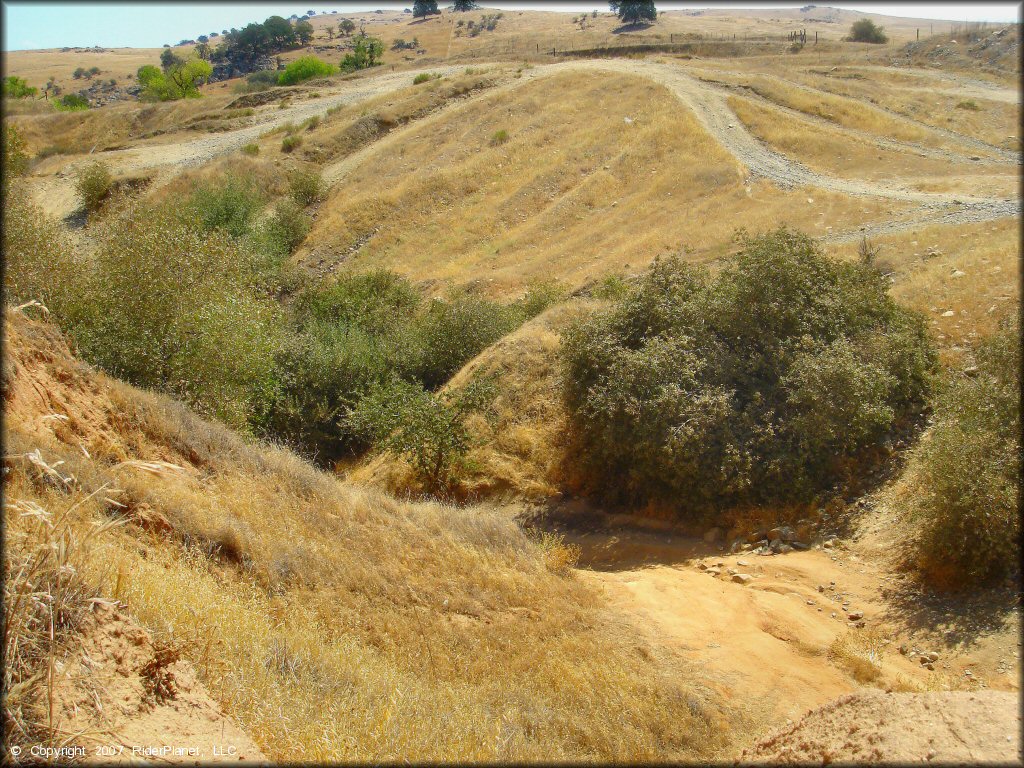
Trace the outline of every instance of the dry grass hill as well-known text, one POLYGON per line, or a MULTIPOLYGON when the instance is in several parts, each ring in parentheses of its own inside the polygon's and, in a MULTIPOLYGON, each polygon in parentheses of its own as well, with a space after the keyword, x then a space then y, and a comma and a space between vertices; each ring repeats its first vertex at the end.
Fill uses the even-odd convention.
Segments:
MULTIPOLYGON (((384 42, 383 66, 259 91, 238 78, 201 86, 201 97, 161 102, 122 100, 84 111, 56 111, 45 100, 5 98, 5 296, 3 368, 6 743, 120 750, 188 741, 205 761, 226 741, 247 761, 692 762, 983 761, 1019 760, 1019 569, 1010 566, 982 586, 943 592, 922 563, 922 500, 937 496, 924 475, 959 387, 987 387, 991 344, 1019 314, 1021 141, 1018 25, 966 26, 811 6, 797 9, 667 11, 650 27, 623 29, 615 16, 503 10, 493 29, 467 33, 490 9, 415 20, 399 11, 315 15, 312 46, 281 54, 285 64, 310 53, 336 64, 344 52, 337 21, 347 17, 384 42), (755 233, 796 229, 838 264, 869 264, 895 306, 914 312, 936 359, 927 407, 874 447, 871 474, 809 501, 723 505, 708 514, 679 514, 686 500, 609 501, 567 394, 566 339, 624 304, 658 257, 674 256, 714 281, 731 270, 755 233), (442 484, 412 449, 349 426, 390 375, 419 387, 369 415, 421 403, 407 420, 444 433, 458 459, 442 484), (888 44, 843 43, 851 23, 866 17, 886 27, 888 44), (169 365, 158 375, 117 357, 126 348, 169 365), (878 718, 914 721, 907 742, 878 718), (120 317, 140 317, 153 326, 124 330, 120 317), (793 46, 789 33, 807 29, 808 44, 793 46), (87 178, 102 187, 90 206, 87 178)), ((73 49, 3 52, 6 74, 76 90, 73 69, 94 66, 124 85, 162 49, 73 49)), ((1016 532, 986 538, 1016 562, 1016 532)), ((968 488, 999 510, 1009 497, 976 484, 968 488)), ((945 546, 957 547, 977 534, 966 522, 945 546)))

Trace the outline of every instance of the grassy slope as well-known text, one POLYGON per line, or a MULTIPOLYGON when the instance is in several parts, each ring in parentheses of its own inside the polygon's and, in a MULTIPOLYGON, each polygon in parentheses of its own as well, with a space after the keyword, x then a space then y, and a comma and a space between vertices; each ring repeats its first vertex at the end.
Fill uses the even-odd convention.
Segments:
POLYGON ((659 254, 690 246, 694 260, 714 259, 727 251, 738 222, 756 231, 786 222, 818 235, 830 221, 841 220, 846 227, 883 216, 894 204, 815 191, 809 203, 806 190, 781 191, 760 181, 746 184, 740 166, 698 125, 690 112, 665 90, 638 77, 565 73, 544 78, 505 94, 472 99, 439 123, 410 127, 383 150, 369 155, 336 187, 297 257, 308 264, 345 260, 345 267, 387 266, 418 280, 463 284, 475 281, 491 294, 513 295, 531 280, 557 278, 573 289, 611 273, 637 271, 659 254), (509 141, 497 144, 493 136, 504 129, 509 141), (351 257, 350 247, 365 242, 351 257))
MULTIPOLYGON (((732 727, 688 670, 653 657, 648 647, 607 612, 595 591, 563 572, 565 552, 536 545, 504 516, 486 508, 409 504, 340 483, 281 450, 250 446, 223 427, 202 421, 176 403, 110 380, 74 360, 53 328, 10 311, 5 322, 4 393, 7 503, 31 501, 54 513, 68 509, 79 537, 94 524, 115 519, 128 523, 98 536, 75 556, 79 574, 99 594, 128 603, 131 614, 162 642, 180 648, 212 693, 272 760, 505 760, 701 758, 723 750, 732 727), (44 479, 23 456, 34 449, 78 480, 70 491, 44 479), (171 462, 181 469, 138 466, 136 460, 171 462)), ((8 551, 19 555, 30 518, 11 513, 5 530, 8 551)), ((60 637, 67 653, 74 647, 74 632, 60 637)))

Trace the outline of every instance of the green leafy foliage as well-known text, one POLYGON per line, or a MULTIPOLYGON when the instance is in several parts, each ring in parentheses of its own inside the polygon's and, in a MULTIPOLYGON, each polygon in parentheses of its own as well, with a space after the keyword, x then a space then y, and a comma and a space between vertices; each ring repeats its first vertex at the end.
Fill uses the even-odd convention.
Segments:
POLYGON ((878 26, 870 19, 861 19, 852 24, 849 36, 846 39, 853 42, 859 42, 881 44, 888 42, 888 37, 886 36, 882 27, 878 26))
POLYGON ((412 14, 414 18, 424 18, 429 15, 441 14, 436 0, 414 0, 412 8, 412 14))
POLYGON ((355 434, 365 435, 377 449, 407 458, 419 479, 432 491, 440 491, 447 485, 453 470, 472 445, 464 422, 469 413, 482 410, 494 397, 494 385, 489 379, 477 379, 454 393, 431 393, 415 383, 397 380, 373 387, 346 417, 355 434))
POLYGON ((960 370, 948 370, 941 384, 935 410, 935 424, 930 434, 923 440, 913 466, 920 490, 913 509, 923 528, 917 543, 918 564, 925 578, 940 588, 961 588, 990 583, 1012 571, 1019 562, 1020 537, 1019 498, 1021 435, 1020 430, 1021 344, 1018 315, 1005 322, 999 332, 984 341, 977 351, 977 369, 967 374, 960 370))
POLYGON ((307 206, 322 200, 326 191, 325 185, 319 171, 308 168, 295 168, 289 174, 289 192, 292 199, 299 205, 307 206))
POLYGON ((330 76, 338 71, 336 67, 314 56, 303 56, 289 63, 283 72, 278 75, 278 85, 293 85, 313 78, 330 76))
POLYGON ((363 35, 356 38, 352 51, 346 54, 341 61, 341 71, 347 73, 379 65, 384 49, 383 41, 378 38, 363 35))
POLYGON ((166 101, 184 98, 196 98, 200 96, 199 86, 208 81, 213 71, 210 63, 198 57, 192 57, 182 60, 166 49, 160 58, 164 66, 162 71, 151 65, 146 65, 137 70, 137 80, 142 87, 141 98, 152 101, 166 101))
POLYGON ((27 98, 38 94, 38 89, 27 85, 27 83, 24 79, 13 76, 8 76, 3 81, 3 96, 13 98, 27 98))
POLYGON ((250 232, 254 218, 266 203, 266 197, 251 180, 235 174, 231 174, 214 180, 198 183, 194 188, 185 206, 189 216, 208 232, 219 229, 237 238, 242 238, 250 232))
POLYGON ((77 94, 66 94, 59 99, 53 102, 55 108, 59 111, 83 111, 89 109, 89 103, 85 98, 77 94))
POLYGON ((871 458, 871 450, 894 430, 909 423, 923 406, 935 358, 921 318, 898 307, 886 293, 887 283, 871 265, 830 262, 805 235, 782 229, 754 238, 743 237, 741 254, 715 279, 675 258, 660 260, 609 309, 569 330, 564 343, 568 404, 595 482, 615 501, 684 503, 688 511, 702 511, 726 504, 804 502, 855 475, 871 458))
POLYGON ((657 11, 653 0, 612 0, 609 4, 610 11, 616 14, 620 21, 629 25, 657 21, 657 11))
POLYGON ((106 165, 96 160, 78 169, 76 176, 76 190, 84 208, 90 212, 98 210, 111 191, 114 179, 106 165))

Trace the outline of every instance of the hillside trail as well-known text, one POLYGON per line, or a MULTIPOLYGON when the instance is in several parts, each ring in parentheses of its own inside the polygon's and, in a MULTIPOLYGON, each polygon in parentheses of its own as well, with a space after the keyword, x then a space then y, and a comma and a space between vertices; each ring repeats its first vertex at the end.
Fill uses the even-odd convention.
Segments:
MULTIPOLYGON (((766 146, 749 132, 728 106, 726 92, 689 75, 678 66, 649 61, 591 60, 547 65, 525 71, 520 78, 474 98, 487 98, 522 87, 526 83, 561 72, 574 71, 615 72, 645 77, 665 87, 695 114, 703 127, 747 169, 750 178, 763 178, 783 188, 810 187, 858 197, 871 197, 918 203, 920 207, 903 219, 878 225, 871 231, 875 235, 930 224, 979 222, 1015 215, 1019 212, 1019 200, 967 195, 959 193, 924 192, 887 184, 839 178, 818 172, 766 146)), ((384 138, 326 167, 323 178, 331 184, 338 183, 370 156, 388 150, 410 132, 449 118, 451 114, 467 107, 467 101, 446 106, 425 119, 390 133, 384 138)), ((867 228, 850 233, 835 232, 830 238, 860 237, 867 228)), ((856 132, 863 139, 878 138, 862 132, 856 132)), ((966 157, 947 151, 942 157, 966 157)), ((908 151, 908 146, 897 146, 898 151, 908 151)), ((1014 163, 1019 162, 1019 155, 1014 155, 1014 163)))
MULTIPOLYGON (((941 92, 966 98, 979 98, 1006 103, 1019 104, 1021 100, 1020 89, 1004 86, 997 83, 970 77, 954 72, 926 68, 901 66, 891 67, 858 64, 842 67, 846 69, 882 72, 897 72, 939 82, 941 92)), ((932 87, 897 84, 892 84, 895 89, 930 93, 935 91, 932 87)))
MULTIPOLYGON (((859 129, 839 124, 817 115, 809 114, 771 100, 744 86, 718 82, 714 87, 782 113, 789 118, 805 124, 820 128, 835 134, 890 151, 926 158, 946 160, 959 163, 976 163, 980 165, 1021 165, 1021 154, 1008 153, 995 157, 980 157, 971 153, 960 152, 946 148, 938 148, 878 135, 859 129)), ((707 75, 713 75, 714 71, 707 71, 707 75)))
MULTIPOLYGON (((1019 615, 1004 595, 991 606, 923 596, 894 567, 890 557, 893 523, 889 512, 881 508, 860 522, 853 533, 829 549, 819 547, 772 556, 722 552, 723 546, 682 534, 665 524, 624 515, 590 515, 582 526, 569 516, 553 528, 582 549, 577 575, 603 592, 611 609, 622 616, 656 648, 679 657, 700 672, 703 681, 762 726, 749 742, 771 729, 793 723, 810 711, 845 695, 866 690, 917 692, 956 690, 972 692, 1002 691, 1019 694, 1019 615), (940 655, 932 670, 921 664, 918 654, 935 651, 940 655), (751 577, 739 584, 730 571, 751 577)), ((1015 714, 1018 695, 999 700, 1015 714)))
MULTIPOLYGON (((646 60, 590 60, 559 63, 530 68, 515 80, 467 100, 461 100, 399 130, 324 169, 324 178, 335 185, 371 154, 385 150, 408 132, 446 117, 473 101, 516 89, 537 79, 565 71, 616 72, 647 78, 663 86, 693 112, 702 126, 747 170, 750 178, 763 178, 783 188, 810 187, 858 197, 870 197, 918 203, 918 209, 903 221, 887 224, 891 231, 927 224, 985 221, 1019 213, 1019 200, 911 190, 895 185, 839 178, 816 172, 791 158, 769 149, 746 129, 726 103, 726 93, 686 73, 681 66, 646 60)), ((182 168, 196 166, 240 148, 267 131, 288 123, 323 114, 334 106, 355 104, 408 86, 415 70, 364 79, 322 98, 259 116, 254 124, 233 131, 186 141, 131 148, 104 153, 104 158, 117 174, 154 170, 171 173, 182 168)), ((64 218, 73 212, 72 165, 53 177, 30 177, 37 201, 52 215, 64 218)), ((449 76, 463 68, 449 66, 429 70, 449 76)), ((166 173, 156 184, 169 177, 166 173)))

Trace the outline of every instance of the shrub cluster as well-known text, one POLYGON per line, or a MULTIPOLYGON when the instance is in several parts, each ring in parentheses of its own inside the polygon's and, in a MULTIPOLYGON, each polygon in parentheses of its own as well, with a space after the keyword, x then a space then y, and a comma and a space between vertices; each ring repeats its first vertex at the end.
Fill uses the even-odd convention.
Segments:
POLYGON ((614 500, 636 502, 657 500, 694 513, 725 504, 807 501, 857 472, 887 435, 910 422, 924 405, 930 373, 937 362, 921 318, 897 306, 887 294, 887 281, 869 264, 838 263, 825 258, 809 237, 782 229, 759 237, 741 237, 742 251, 716 279, 674 258, 660 260, 608 310, 571 328, 564 342, 568 405, 596 483, 614 500))
POLYGON ((880 44, 888 42, 888 38, 884 32, 884 28, 877 26, 874 22, 869 19, 862 19, 853 23, 849 36, 845 38, 847 41, 880 44))
POLYGON ((329 76, 338 72, 338 68, 314 56, 303 56, 289 63, 284 70, 278 77, 278 84, 283 86, 296 84, 313 78, 329 76))
POLYGON ((111 191, 113 183, 113 178, 107 166, 100 162, 96 161, 78 169, 76 176, 76 190, 85 209, 90 212, 98 210, 111 191))
POLYGON ((916 497, 915 512, 923 528, 917 543, 919 565, 926 578, 937 587, 954 588, 982 584, 1004 576, 1019 563, 1020 523, 1018 506, 1021 465, 1020 438, 1021 344, 1018 317, 1014 317, 977 349, 977 368, 968 372, 950 370, 941 383, 937 399, 934 428, 921 444, 914 467, 919 480, 920 494, 916 497))

